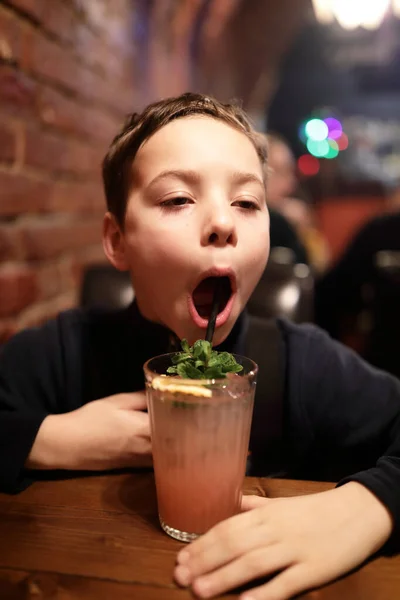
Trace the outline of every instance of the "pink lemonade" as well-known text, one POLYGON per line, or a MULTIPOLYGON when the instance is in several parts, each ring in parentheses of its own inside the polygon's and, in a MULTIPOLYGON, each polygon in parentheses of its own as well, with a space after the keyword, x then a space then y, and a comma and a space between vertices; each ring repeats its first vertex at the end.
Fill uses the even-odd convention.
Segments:
POLYGON ((254 368, 248 375, 229 375, 225 380, 186 380, 175 377, 157 377, 162 389, 154 389, 155 378, 151 384, 147 378, 147 391, 150 416, 154 466, 160 522, 164 530, 170 535, 182 541, 191 541, 219 522, 238 513, 240 509, 241 493, 246 464, 255 389, 256 365, 248 360, 254 368))

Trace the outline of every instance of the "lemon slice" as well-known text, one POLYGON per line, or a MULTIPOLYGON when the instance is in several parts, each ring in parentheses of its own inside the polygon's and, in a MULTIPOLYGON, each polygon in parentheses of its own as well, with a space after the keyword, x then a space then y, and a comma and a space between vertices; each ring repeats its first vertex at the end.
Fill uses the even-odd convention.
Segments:
POLYGON ((176 381, 171 381, 170 377, 160 376, 153 379, 151 385, 155 390, 164 391, 172 393, 180 393, 184 395, 191 395, 199 397, 212 397, 212 390, 200 385, 189 385, 177 384, 176 381))

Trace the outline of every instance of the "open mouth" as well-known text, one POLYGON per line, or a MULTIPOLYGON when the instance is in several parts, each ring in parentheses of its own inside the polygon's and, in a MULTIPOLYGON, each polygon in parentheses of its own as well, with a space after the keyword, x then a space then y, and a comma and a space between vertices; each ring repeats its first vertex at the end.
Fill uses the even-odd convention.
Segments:
POLYGON ((219 301, 218 314, 222 313, 225 309, 233 293, 232 285, 230 277, 226 276, 210 276, 202 280, 193 291, 192 298, 194 307, 198 315, 203 319, 209 319, 212 309, 212 305, 215 292, 217 285, 219 286, 219 301))

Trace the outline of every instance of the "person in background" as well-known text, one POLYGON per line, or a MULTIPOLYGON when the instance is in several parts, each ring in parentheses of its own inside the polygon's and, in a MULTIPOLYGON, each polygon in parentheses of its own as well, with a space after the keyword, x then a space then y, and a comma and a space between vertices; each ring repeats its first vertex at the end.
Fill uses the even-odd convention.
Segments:
POLYGON ((334 338, 346 343, 355 349, 370 363, 400 377, 400 247, 400 209, 393 210, 393 203, 389 202, 387 213, 373 218, 361 227, 337 263, 320 279, 316 282, 315 293, 315 322, 334 338), (382 263, 385 259, 381 252, 397 253, 392 256, 398 261, 397 271, 395 263, 391 268, 392 272, 384 272, 387 267, 382 263))
POLYGON ((282 137, 275 133, 268 133, 266 137, 268 154, 268 181, 267 202, 269 206, 278 211, 292 224, 306 250, 309 263, 317 273, 322 273, 326 268, 329 261, 329 253, 327 244, 316 226, 314 213, 310 201, 305 196, 305 191, 300 185, 297 175, 295 158, 288 144, 282 137))
MULTIPOLYGON (((272 251, 275 248, 287 248, 292 252, 293 262, 298 263, 309 264, 309 258, 307 252, 294 227, 291 223, 280 211, 278 207, 268 203, 270 219, 270 247, 272 251)), ((268 157, 268 140, 266 135, 262 133, 257 133, 257 138, 258 142, 268 157)), ((274 182, 269 167, 269 158, 264 169, 264 175, 269 189, 271 181, 274 186, 274 182)))

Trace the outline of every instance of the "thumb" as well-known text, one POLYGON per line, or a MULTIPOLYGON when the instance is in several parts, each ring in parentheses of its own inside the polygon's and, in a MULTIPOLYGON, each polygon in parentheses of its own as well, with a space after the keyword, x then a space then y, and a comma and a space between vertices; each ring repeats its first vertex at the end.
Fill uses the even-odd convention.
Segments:
POLYGON ((147 404, 146 395, 145 391, 138 391, 140 392, 125 393, 117 394, 104 399, 111 403, 118 408, 125 410, 142 410, 147 409, 147 404))
POLYGON ((249 495, 247 496, 242 496, 241 509, 243 511, 248 511, 265 505, 270 500, 267 498, 254 495, 249 495))

